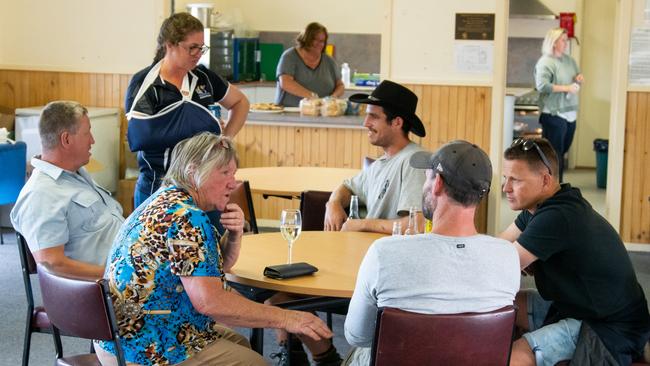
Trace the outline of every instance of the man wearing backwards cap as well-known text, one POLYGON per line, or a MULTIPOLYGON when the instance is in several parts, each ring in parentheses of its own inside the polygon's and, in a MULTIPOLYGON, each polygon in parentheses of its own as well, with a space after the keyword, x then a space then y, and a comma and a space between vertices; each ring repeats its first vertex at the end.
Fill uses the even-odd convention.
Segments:
POLYGON ((432 221, 432 233, 409 236, 392 236, 377 240, 369 249, 359 269, 356 285, 345 323, 345 335, 348 342, 356 347, 346 359, 346 364, 367 366, 375 328, 376 312, 379 307, 392 307, 414 312, 434 314, 451 314, 467 312, 489 312, 512 304, 519 287, 520 276, 518 255, 512 245, 505 240, 478 234, 474 224, 475 211, 480 201, 488 193, 492 176, 492 169, 488 156, 477 146, 465 141, 454 141, 444 145, 434 154, 425 151, 416 153, 410 159, 410 166, 417 169, 426 169, 426 180, 423 187, 423 215, 432 221), (473 271, 467 268, 479 269, 480 275, 473 271))
MULTIPOLYGON (((384 155, 376 160, 372 165, 353 178, 345 180, 332 194, 326 206, 324 225, 325 231, 366 231, 391 233, 393 220, 401 218, 403 222, 402 227, 406 227, 409 209, 413 206, 420 210, 421 193, 420 189, 424 181, 424 176, 409 166, 408 160, 412 154, 423 149, 409 139, 409 131, 423 138, 426 134, 423 124, 415 113, 418 100, 417 96, 404 86, 385 80, 370 94, 355 94, 350 97, 349 101, 367 104, 367 113, 363 124, 368 130, 368 137, 371 144, 380 147, 384 150, 384 155), (347 220, 345 208, 349 204, 351 195, 358 195, 360 203, 366 204, 367 212, 365 219, 347 220)), ((422 214, 417 218, 422 225, 422 214)))

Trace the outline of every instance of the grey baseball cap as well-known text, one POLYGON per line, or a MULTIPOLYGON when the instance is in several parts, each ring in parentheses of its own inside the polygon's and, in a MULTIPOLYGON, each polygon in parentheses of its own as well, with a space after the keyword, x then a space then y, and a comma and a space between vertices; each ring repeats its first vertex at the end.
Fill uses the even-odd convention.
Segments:
POLYGON ((447 143, 442 146, 435 152, 421 151, 412 155, 409 162, 413 168, 422 169, 432 169, 443 177, 445 182, 452 187, 459 190, 479 192, 482 197, 489 192, 492 178, 492 166, 488 155, 480 148, 476 145, 466 141, 460 140, 456 140, 447 143))

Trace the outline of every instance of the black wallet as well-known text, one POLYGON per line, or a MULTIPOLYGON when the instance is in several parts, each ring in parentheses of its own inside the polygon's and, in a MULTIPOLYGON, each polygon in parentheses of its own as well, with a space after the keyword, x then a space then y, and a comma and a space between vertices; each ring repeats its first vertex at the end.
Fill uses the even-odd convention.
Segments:
POLYGON ((299 262, 299 263, 276 265, 266 267, 263 272, 264 276, 274 279, 286 279, 301 276, 308 275, 318 271, 318 268, 314 266, 304 262, 299 262))

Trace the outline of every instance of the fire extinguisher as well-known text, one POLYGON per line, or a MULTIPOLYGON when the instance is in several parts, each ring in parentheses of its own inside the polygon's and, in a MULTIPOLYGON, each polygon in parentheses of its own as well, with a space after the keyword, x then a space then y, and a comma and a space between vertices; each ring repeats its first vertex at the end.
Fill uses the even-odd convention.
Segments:
POLYGON ((560 23, 560 27, 563 28, 567 31, 567 37, 570 38, 575 38, 574 25, 576 22, 576 14, 574 13, 566 13, 562 12, 564 13, 560 13, 559 17, 560 23))

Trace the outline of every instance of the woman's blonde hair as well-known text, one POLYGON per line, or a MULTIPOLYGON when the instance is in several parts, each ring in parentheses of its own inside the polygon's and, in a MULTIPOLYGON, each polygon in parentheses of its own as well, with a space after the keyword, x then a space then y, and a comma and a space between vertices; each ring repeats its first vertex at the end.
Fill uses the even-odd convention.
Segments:
POLYGON ((218 169, 224 167, 233 160, 238 164, 238 158, 233 141, 229 137, 217 135, 209 132, 203 132, 190 138, 183 140, 176 145, 172 153, 170 165, 162 183, 165 185, 173 185, 188 191, 190 190, 197 191, 202 185, 214 169, 218 169))
POLYGON ((566 29, 562 28, 551 28, 547 33, 543 42, 541 50, 542 54, 548 56, 553 56, 554 52, 554 47, 555 43, 562 35, 567 33, 566 29))

